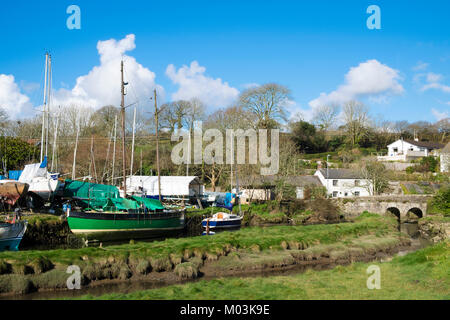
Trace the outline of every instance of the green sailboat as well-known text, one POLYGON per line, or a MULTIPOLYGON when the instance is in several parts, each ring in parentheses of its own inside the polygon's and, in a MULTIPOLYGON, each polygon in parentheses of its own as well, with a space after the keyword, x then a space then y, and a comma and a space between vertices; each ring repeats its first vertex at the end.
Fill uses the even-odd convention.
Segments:
POLYGON ((67 180, 64 186, 64 199, 70 199, 70 207, 76 209, 72 211, 67 205, 66 207, 68 223, 72 233, 83 236, 85 239, 105 241, 112 240, 135 239, 158 237, 174 234, 185 228, 185 210, 168 210, 157 200, 140 197, 121 198, 117 187, 92 183, 67 180))
MULTIPOLYGON (((69 200, 70 207, 66 204, 66 209, 69 227, 74 234, 81 235, 88 240, 117 240, 159 237, 178 232, 185 228, 185 210, 166 210, 161 203, 161 191, 159 201, 135 196, 127 197, 126 175, 125 120, 125 87, 128 83, 124 83, 124 65, 121 61, 121 103, 122 125, 122 155, 124 199, 120 195, 119 190, 116 186, 96 184, 71 180, 65 181, 63 198, 69 200), (71 210, 73 204, 76 210, 71 210)), ((159 164, 158 111, 155 89, 155 110, 158 178, 160 175, 159 164)), ((133 146, 132 154, 134 151, 134 124, 133 127, 133 146)), ((76 152, 75 148, 74 163, 75 167, 76 152)))

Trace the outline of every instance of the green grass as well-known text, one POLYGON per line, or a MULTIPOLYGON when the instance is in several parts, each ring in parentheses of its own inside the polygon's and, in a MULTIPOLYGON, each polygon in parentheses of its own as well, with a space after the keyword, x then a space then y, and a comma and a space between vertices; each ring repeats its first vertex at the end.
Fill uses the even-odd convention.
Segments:
POLYGON ((450 242, 445 242, 407 255, 403 257, 396 257, 391 262, 381 263, 355 263, 345 267, 339 266, 331 270, 323 271, 314 271, 310 270, 304 273, 290 276, 281 276, 250 278, 232 278, 204 281, 126 294, 110 294, 99 297, 85 296, 80 299, 123 300, 162 300, 170 299, 183 300, 187 299, 197 300, 201 299, 214 300, 285 300, 316 299, 324 300, 333 299, 345 300, 350 299, 386 299, 393 300, 416 299, 450 299, 450 242), (367 268, 374 264, 380 267, 381 275, 381 289, 369 290, 366 285, 368 277, 367 268))
POLYGON ((333 225, 291 226, 257 227, 245 228, 235 232, 228 232, 220 233, 212 237, 195 237, 175 239, 168 239, 164 241, 147 242, 114 246, 103 248, 61 249, 56 250, 40 251, 0 252, 0 261, 6 261, 12 264, 29 264, 40 257, 44 257, 55 265, 61 265, 82 264, 86 262, 95 262, 110 258, 126 262, 131 257, 139 258, 166 259, 172 254, 182 255, 188 258, 192 256, 203 256, 208 253, 221 255, 225 252, 229 252, 232 248, 250 250, 254 245, 258 245, 261 250, 269 249, 282 250, 282 241, 303 243, 307 246, 320 243, 325 244, 337 242, 345 238, 357 237, 368 234, 388 234, 396 231, 396 223, 394 219, 372 214, 363 214, 352 223, 333 225))

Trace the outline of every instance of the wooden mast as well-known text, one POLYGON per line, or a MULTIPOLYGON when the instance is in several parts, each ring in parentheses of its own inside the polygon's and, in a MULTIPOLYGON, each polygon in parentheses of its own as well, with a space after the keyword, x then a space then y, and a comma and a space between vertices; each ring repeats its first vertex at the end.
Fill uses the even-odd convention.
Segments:
POLYGON ((156 134, 156 151, 157 161, 158 181, 158 187, 159 199, 160 203, 162 201, 161 192, 161 183, 160 168, 159 149, 159 113, 157 105, 157 92, 155 88, 154 92, 155 110, 155 114, 156 134))
POLYGON ((127 194, 126 175, 126 164, 125 143, 125 92, 124 71, 124 64, 122 59, 121 64, 121 103, 122 125, 122 149, 123 179, 123 183, 124 197, 125 199, 127 194))
POLYGON ((112 169, 112 173, 111 180, 113 185, 115 185, 115 168, 116 150, 117 132, 117 113, 115 117, 114 128, 114 133, 113 146, 113 150, 112 169))

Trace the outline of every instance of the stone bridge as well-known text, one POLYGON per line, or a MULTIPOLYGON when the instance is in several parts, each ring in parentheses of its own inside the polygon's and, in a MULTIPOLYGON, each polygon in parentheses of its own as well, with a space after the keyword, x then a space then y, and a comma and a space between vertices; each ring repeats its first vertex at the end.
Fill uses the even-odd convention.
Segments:
POLYGON ((427 213, 427 201, 433 196, 429 195, 396 195, 394 196, 383 196, 343 198, 337 199, 335 200, 347 217, 352 217, 360 215, 364 211, 381 214, 392 213, 401 221, 405 221, 408 215, 412 214, 419 218, 425 217, 427 213))

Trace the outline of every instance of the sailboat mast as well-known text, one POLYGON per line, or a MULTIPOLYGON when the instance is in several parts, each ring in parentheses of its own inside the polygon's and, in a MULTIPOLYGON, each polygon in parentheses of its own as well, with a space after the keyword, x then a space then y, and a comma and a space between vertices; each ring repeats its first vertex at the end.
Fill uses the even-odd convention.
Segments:
POLYGON ((53 144, 52 155, 51 172, 54 172, 54 168, 55 170, 57 166, 56 159, 57 140, 58 134, 59 125, 61 114, 61 109, 59 109, 58 115, 56 121, 56 125, 54 131, 53 144))
POLYGON ((114 186, 115 180, 115 168, 116 150, 117 132, 117 113, 115 117, 114 128, 114 132, 113 147, 113 151, 112 170, 112 183, 114 186))
POLYGON ((45 152, 45 156, 48 156, 49 133, 49 120, 50 114, 51 94, 52 74, 52 66, 51 55, 49 55, 48 64, 48 71, 47 98, 47 102, 46 123, 46 131, 45 152))
POLYGON ((130 176, 133 176, 134 174, 133 170, 134 160, 135 142, 136 121, 136 106, 134 109, 133 127, 132 147, 131 157, 130 172, 130 176))
POLYGON ((161 192, 161 181, 160 168, 159 149, 159 113, 157 103, 157 92, 155 88, 154 92, 155 110, 155 114, 156 134, 156 151, 157 161, 158 181, 158 187, 159 199, 160 203, 162 201, 161 192))
POLYGON ((72 173, 72 180, 75 180, 76 176, 76 161, 78 144, 80 129, 80 118, 78 118, 76 138, 74 151, 74 155, 72 173))
POLYGON ((41 143, 40 161, 41 163, 43 162, 44 144, 45 128, 46 114, 47 94, 47 84, 48 66, 48 62, 49 56, 48 51, 45 56, 46 57, 45 62, 45 69, 44 90, 43 107, 42 122, 41 143))
POLYGON ((230 191, 232 194, 233 184, 233 171, 234 153, 234 139, 233 134, 232 132, 230 137, 231 141, 231 154, 230 171, 230 191))
POLYGON ((121 102, 122 124, 122 150, 123 178, 123 182, 124 196, 125 198, 127 194, 126 177, 126 165, 125 144, 125 93, 124 72, 124 68, 123 59, 121 62, 121 102))

